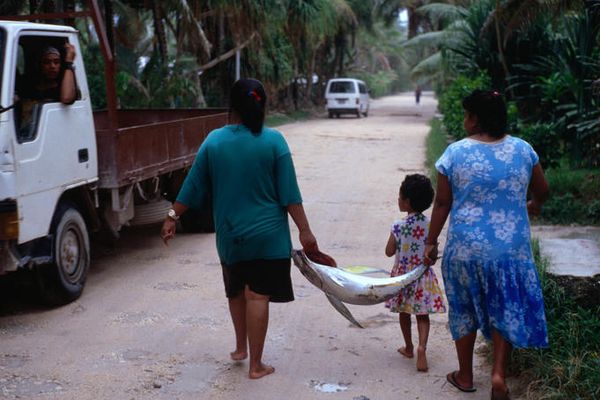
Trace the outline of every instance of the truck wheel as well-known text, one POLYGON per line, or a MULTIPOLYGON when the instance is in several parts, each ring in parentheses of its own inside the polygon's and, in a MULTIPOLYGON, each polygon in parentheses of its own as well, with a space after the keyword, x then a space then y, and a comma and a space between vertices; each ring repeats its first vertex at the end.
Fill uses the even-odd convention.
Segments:
POLYGON ((181 215, 180 222, 182 227, 185 232, 194 233, 215 233, 215 228, 212 213, 212 209, 204 210, 188 209, 185 213, 181 215))
POLYGON ((89 238, 85 222, 81 215, 73 205, 65 203, 59 205, 52 224, 54 263, 37 267, 36 274, 42 300, 49 305, 62 305, 73 301, 82 295, 90 264, 90 249, 89 238))

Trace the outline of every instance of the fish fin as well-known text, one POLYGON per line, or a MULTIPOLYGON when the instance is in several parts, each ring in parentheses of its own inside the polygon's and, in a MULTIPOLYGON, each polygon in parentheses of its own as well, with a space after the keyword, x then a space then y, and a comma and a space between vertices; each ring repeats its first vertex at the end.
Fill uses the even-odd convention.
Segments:
POLYGON ((354 325, 360 328, 364 328, 353 316, 349 310, 341 301, 334 297, 328 294, 325 295, 333 307, 343 316, 354 325))

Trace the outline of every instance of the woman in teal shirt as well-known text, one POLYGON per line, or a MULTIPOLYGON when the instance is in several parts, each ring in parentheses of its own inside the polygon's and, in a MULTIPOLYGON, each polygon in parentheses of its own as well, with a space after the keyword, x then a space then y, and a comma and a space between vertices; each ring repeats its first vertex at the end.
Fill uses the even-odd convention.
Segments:
POLYGON ((165 243, 174 237, 177 218, 189 208, 202 208, 210 195, 212 201, 218 253, 221 261, 225 288, 236 336, 236 350, 230 354, 233 360, 243 360, 250 353, 249 378, 257 379, 274 372, 274 368, 261 362, 268 324, 269 302, 288 302, 294 300, 290 272, 290 258, 292 249, 288 219, 289 213, 299 230, 299 239, 306 252, 318 252, 318 246, 305 214, 289 147, 280 132, 263 126, 265 114, 266 94, 261 82, 253 79, 241 79, 234 84, 230 96, 231 119, 234 124, 212 131, 200 147, 193 165, 161 230, 161 235, 165 243))

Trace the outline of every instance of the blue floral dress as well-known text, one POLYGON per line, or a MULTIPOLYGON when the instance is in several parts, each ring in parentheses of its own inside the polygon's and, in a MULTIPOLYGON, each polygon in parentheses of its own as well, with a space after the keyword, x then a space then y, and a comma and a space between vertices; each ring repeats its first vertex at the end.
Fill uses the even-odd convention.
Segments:
POLYGON ((495 143, 486 143, 467 138, 451 144, 436 163, 436 169, 449 179, 453 197, 447 240, 442 263, 442 271, 449 308, 449 324, 454 341, 479 329, 490 340, 492 328, 497 330, 502 336, 516 347, 547 347, 548 343, 543 297, 530 246, 530 231, 526 203, 526 195, 533 167, 538 163, 538 156, 528 143, 518 138, 507 136, 495 143))

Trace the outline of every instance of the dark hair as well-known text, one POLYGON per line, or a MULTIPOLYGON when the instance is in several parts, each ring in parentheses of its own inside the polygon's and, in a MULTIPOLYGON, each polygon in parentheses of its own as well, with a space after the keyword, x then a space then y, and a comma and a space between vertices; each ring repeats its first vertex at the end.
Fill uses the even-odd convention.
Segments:
POLYGON ((255 79, 240 79, 234 83, 230 93, 230 108, 234 110, 241 118, 243 124, 253 133, 258 134, 262 131, 265 115, 265 108, 267 97, 263 86, 261 82, 255 79))
POLYGON ((481 90, 477 89, 463 99, 462 104, 464 109, 477 117, 479 127, 483 132, 495 137, 500 137, 505 134, 507 126, 507 112, 506 105, 501 94, 497 91, 493 90, 481 90))
POLYGON ((432 203, 434 196, 434 191, 430 179, 423 175, 419 174, 412 174, 406 176, 400 187, 400 194, 403 199, 408 199, 410 205, 413 210, 417 212, 421 212, 427 209, 432 203))

